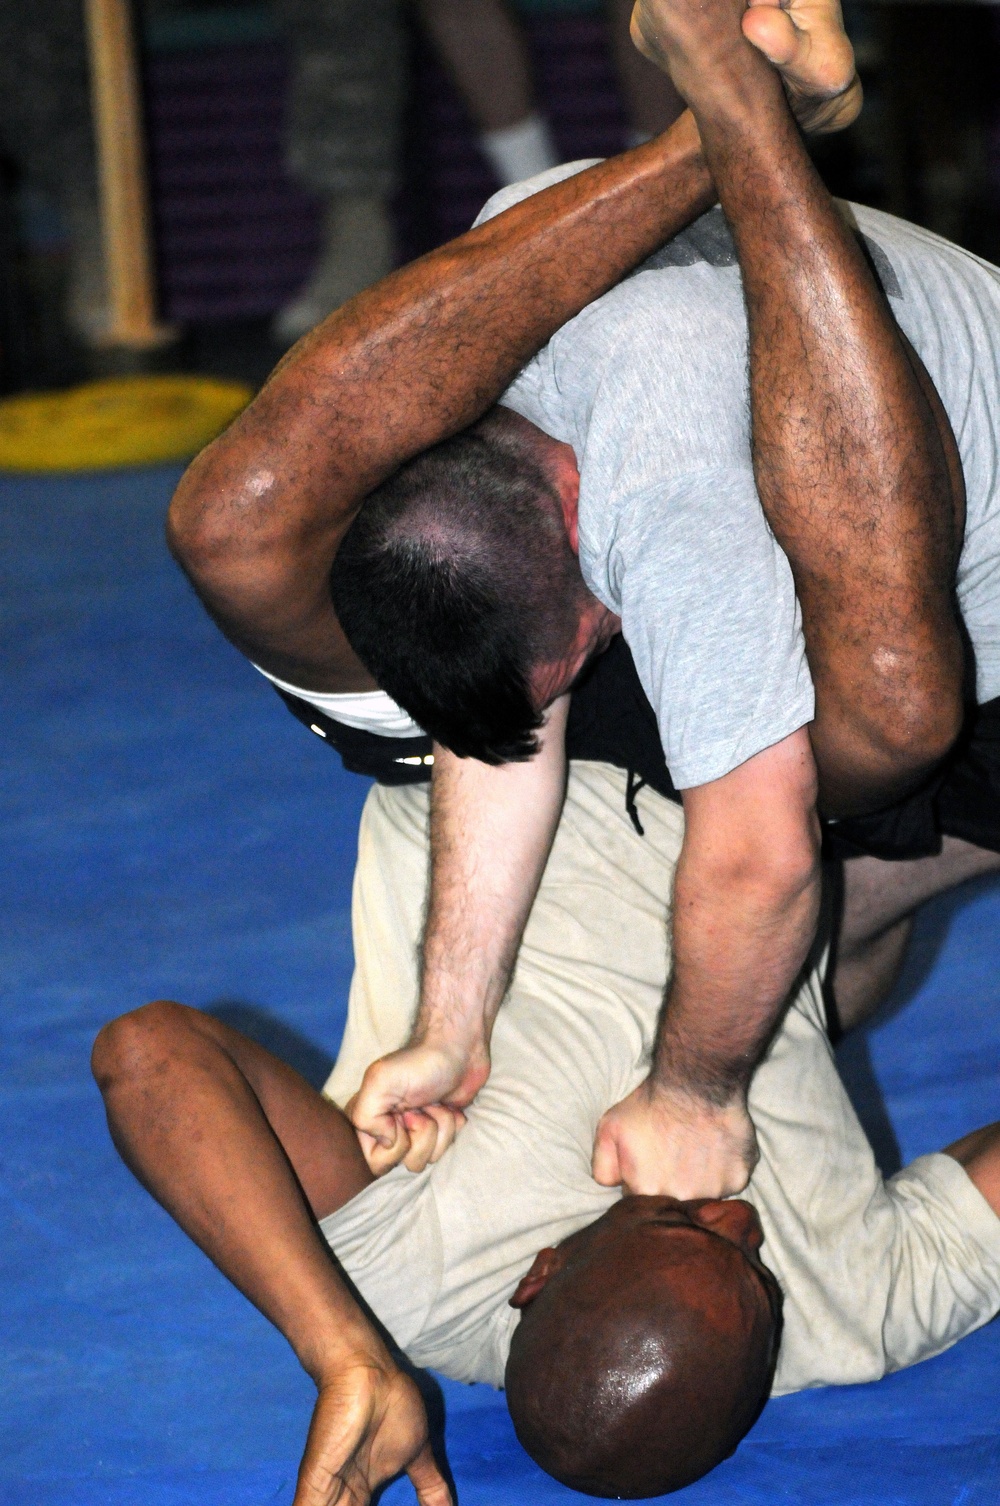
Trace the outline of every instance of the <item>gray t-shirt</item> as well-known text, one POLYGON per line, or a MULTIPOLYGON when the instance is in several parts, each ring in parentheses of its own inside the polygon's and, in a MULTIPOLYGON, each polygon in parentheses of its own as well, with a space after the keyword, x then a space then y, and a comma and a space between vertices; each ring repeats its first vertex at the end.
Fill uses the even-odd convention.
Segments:
MULTIPOLYGON (((581 568, 589 588, 621 618, 642 684, 657 713, 667 765, 679 789, 716 779, 812 719, 814 700, 790 569, 766 522, 757 497, 751 465, 746 320, 738 264, 723 213, 714 209, 650 258, 641 268, 562 327, 509 388, 501 401, 575 450, 581 474, 579 526, 581 568)), ((1000 695, 1000 474, 996 429, 1000 415, 1000 271, 938 237, 880 212, 852 206, 899 323, 921 355, 949 413, 962 455, 968 492, 968 520, 957 590, 977 658, 978 701, 1000 695)), ((501 192, 488 201, 481 220, 589 164, 569 164, 501 192)))
MULTIPOLYGON (((594 1182, 589 1165, 598 1119, 645 1078, 666 976, 670 882, 683 837, 683 816, 678 806, 645 789, 637 795, 645 836, 637 835, 624 811, 625 772, 582 762, 571 768, 563 815, 492 1041, 493 1071, 448 1154, 418 1177, 398 1167, 321 1224, 331 1247, 368 1303, 413 1360, 458 1379, 501 1385, 511 1337, 519 1317, 507 1301, 537 1253, 601 1216, 621 1195, 594 1182)), ((936 1353, 992 1317, 1000 1306, 1000 1222, 957 1162, 944 1154, 927 1155, 886 1183, 841 1084, 826 1035, 819 977, 814 971, 806 981, 752 1083, 749 1100, 762 1155, 745 1196, 757 1207, 764 1230, 763 1256, 785 1293, 784 1324, 774 1391, 867 1381, 936 1353)), ((341 1104, 355 1091, 368 1063, 405 1040, 417 991, 417 959, 427 867, 427 790, 423 787, 373 790, 362 820, 353 910, 357 961, 343 1051, 326 1091, 341 1104)))

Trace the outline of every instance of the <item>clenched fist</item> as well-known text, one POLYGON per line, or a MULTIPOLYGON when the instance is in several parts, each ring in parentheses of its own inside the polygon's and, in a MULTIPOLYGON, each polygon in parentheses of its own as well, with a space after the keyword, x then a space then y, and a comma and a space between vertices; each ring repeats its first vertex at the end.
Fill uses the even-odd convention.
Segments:
POLYGON ((400 1163, 416 1173, 442 1157, 465 1122, 464 1108, 471 1102, 490 1075, 489 1049, 481 1041, 472 1047, 426 1041, 403 1048, 374 1062, 366 1072, 359 1091, 346 1106, 370 1168, 378 1177, 400 1163))
POLYGON ((678 1090, 659 1086, 648 1079, 601 1118, 595 1139, 592 1167, 595 1180, 605 1186, 621 1185, 629 1194, 668 1195, 683 1201, 702 1198, 720 1199, 743 1191, 758 1160, 756 1135, 743 1098, 722 1108, 678 1090))

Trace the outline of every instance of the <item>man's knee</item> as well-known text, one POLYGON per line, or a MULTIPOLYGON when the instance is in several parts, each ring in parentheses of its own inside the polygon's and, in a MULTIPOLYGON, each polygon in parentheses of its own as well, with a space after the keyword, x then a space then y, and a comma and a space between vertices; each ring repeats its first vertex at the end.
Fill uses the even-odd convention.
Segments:
POLYGON ((91 1058, 92 1072, 102 1093, 125 1078, 147 1075, 163 1062, 172 1042, 193 1029, 199 1016, 197 1011, 170 1001, 158 1000, 123 1015, 103 1026, 95 1041, 91 1058))

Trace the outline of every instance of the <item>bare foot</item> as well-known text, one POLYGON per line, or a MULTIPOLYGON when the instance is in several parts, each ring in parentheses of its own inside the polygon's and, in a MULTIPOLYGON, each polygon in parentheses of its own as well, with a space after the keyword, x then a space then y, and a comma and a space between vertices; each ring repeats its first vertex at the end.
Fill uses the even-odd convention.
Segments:
POLYGON ((691 0, 636 0, 631 19, 631 38, 639 51, 672 77, 682 96, 691 103, 684 84, 695 78, 702 84, 713 75, 720 80, 734 57, 733 46, 744 38, 773 64, 781 76, 792 108, 804 131, 819 134, 841 130, 853 122, 861 108, 862 92, 855 68, 853 50, 844 30, 839 0, 750 0, 745 10, 742 0, 712 0, 708 5, 691 0), (691 57, 699 58, 695 74, 691 75, 691 57))
POLYGON ((414 1486, 419 1506, 452 1506, 451 1494, 433 1459, 428 1440, 426 1414, 414 1382, 392 1365, 385 1370, 361 1364, 340 1370, 320 1388, 299 1473, 293 1506, 366 1506, 378 1486, 405 1470, 414 1486))
POLYGON ((844 30, 840 0, 750 0, 741 22, 744 36, 779 69, 800 125, 811 134, 824 134, 842 130, 856 119, 862 105, 862 88, 856 72, 852 46, 844 30))

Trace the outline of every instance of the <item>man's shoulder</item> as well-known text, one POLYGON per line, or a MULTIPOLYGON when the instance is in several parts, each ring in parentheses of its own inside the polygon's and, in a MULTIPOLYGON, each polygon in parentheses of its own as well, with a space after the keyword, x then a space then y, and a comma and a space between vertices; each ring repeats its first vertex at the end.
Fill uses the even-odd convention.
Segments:
POLYGON ((488 200, 474 221, 474 227, 486 222, 537 193, 600 163, 603 158, 588 158, 557 165, 518 183, 502 188, 488 200))
POLYGON ((859 235, 870 254, 877 274, 888 297, 905 300, 908 271, 921 282, 929 278, 931 287, 936 287, 940 278, 946 286, 952 287, 956 276, 972 285, 987 284, 993 293, 1000 282, 1000 270, 991 263, 934 232, 881 210, 846 201, 837 201, 842 214, 859 235))

